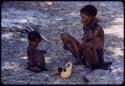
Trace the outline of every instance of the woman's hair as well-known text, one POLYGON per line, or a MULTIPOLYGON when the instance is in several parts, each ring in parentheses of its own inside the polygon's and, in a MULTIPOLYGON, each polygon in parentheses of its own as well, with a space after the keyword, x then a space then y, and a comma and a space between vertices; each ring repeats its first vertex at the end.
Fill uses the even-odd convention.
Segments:
POLYGON ((97 13, 97 10, 95 6, 91 5, 87 5, 85 6, 82 8, 81 8, 80 12, 83 13, 87 14, 86 15, 95 17, 97 13))
POLYGON ((28 40, 31 41, 39 41, 37 40, 41 41, 41 36, 39 32, 35 31, 31 31, 28 35, 28 40))

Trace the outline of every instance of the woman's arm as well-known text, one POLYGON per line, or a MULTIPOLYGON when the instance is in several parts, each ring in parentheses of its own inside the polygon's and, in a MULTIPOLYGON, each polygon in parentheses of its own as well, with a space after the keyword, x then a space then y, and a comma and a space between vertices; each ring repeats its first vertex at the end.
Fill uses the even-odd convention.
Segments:
POLYGON ((88 35, 86 38, 87 41, 89 41, 93 40, 97 37, 100 30, 101 29, 97 28, 96 29, 94 32, 90 31, 89 32, 87 35, 88 35))

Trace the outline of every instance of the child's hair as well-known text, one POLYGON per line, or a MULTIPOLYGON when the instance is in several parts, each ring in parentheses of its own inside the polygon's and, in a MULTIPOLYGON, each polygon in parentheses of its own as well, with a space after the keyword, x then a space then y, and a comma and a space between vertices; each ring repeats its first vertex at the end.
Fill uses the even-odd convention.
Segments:
POLYGON ((30 31, 32 32, 28 33, 28 40, 32 42, 35 41, 41 41, 41 36, 39 32, 37 31, 30 31))
POLYGON ((85 6, 82 8, 81 8, 80 12, 83 13, 87 14, 86 15, 95 17, 97 13, 97 10, 95 6, 91 5, 87 5, 85 6))

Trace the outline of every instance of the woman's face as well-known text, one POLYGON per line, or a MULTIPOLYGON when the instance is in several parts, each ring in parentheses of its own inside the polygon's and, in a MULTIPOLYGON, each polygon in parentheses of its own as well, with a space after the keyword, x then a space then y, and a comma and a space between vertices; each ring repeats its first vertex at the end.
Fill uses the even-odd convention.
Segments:
POLYGON ((81 19, 81 23, 85 26, 88 26, 86 25, 90 22, 91 18, 91 17, 85 14, 80 12, 81 19))

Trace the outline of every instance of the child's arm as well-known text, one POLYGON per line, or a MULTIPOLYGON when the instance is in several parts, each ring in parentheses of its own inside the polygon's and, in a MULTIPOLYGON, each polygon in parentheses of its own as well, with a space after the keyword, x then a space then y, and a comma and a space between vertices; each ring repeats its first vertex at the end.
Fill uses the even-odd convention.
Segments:
POLYGON ((27 53, 28 51, 28 58, 32 61, 33 65, 37 65, 37 62, 35 58, 34 51, 32 49, 28 49, 27 53))
POLYGON ((40 51, 43 55, 47 53, 47 51, 45 50, 40 50, 40 51))
POLYGON ((35 59, 37 63, 37 65, 45 65, 45 60, 44 56, 45 52, 41 52, 41 50, 40 49, 36 49, 35 47, 34 52, 35 59))

